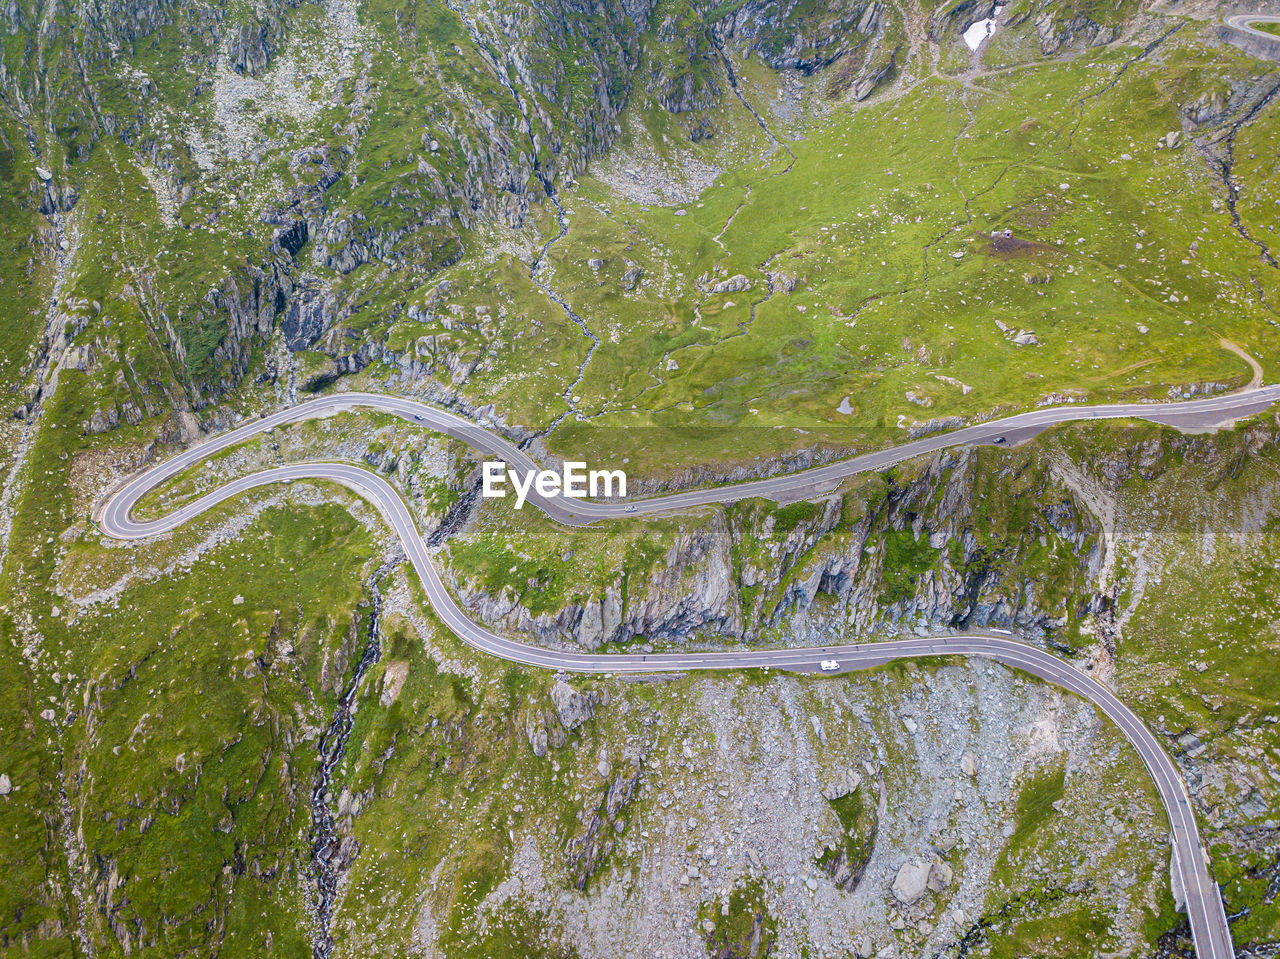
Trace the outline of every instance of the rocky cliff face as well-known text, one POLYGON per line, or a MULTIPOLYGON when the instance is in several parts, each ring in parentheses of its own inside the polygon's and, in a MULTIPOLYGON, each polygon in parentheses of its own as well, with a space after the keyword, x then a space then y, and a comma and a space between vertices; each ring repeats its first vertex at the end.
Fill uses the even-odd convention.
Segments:
POLYGON ((206 230, 245 253, 224 258, 204 249, 202 261, 224 259, 224 267, 189 285, 146 262, 155 322, 177 326, 176 359, 192 373, 191 401, 200 406, 238 384, 275 331, 283 328, 289 348, 309 347, 369 300, 367 281, 345 279, 370 263, 389 271, 431 272, 461 256, 460 233, 488 220, 520 225, 528 210, 611 142, 614 118, 627 98, 649 6, 554 3, 503 10, 482 5, 417 8, 385 18, 337 0, 319 6, 283 0, 237 14, 200 4, 126 3, 68 17, 11 3, 5 14, 14 39, 0 61, 0 86, 44 175, 35 184, 49 213, 70 211, 95 174, 89 161, 104 137, 147 172, 167 226, 187 232, 170 240, 181 247, 206 230), (412 120, 400 112, 412 103, 423 108, 412 120))
POLYGON ((901 18, 898 11, 874 0, 838 0, 815 9, 813 5, 796 0, 780 3, 752 1, 744 4, 716 23, 717 34, 741 49, 758 56, 776 70, 790 69, 810 74, 859 49, 882 31, 882 18, 901 18))
POLYGON ((714 510, 703 520, 685 526, 647 579, 628 578, 626 588, 610 587, 600 597, 534 616, 509 591, 490 596, 476 581, 459 574, 459 592, 473 613, 495 627, 521 631, 547 641, 570 638, 590 648, 640 637, 672 643, 694 638, 752 638, 766 633, 801 638, 867 636, 886 629, 938 629, 997 626, 1050 635, 1074 626, 1105 603, 1099 596, 1105 547, 1101 522, 1061 478, 1053 462, 1038 461, 1004 465, 969 451, 945 452, 916 469, 901 468, 886 483, 874 478, 848 494, 779 510, 755 502, 714 510))
POLYGON ((458 586, 462 600, 479 618, 497 627, 524 632, 549 642, 569 637, 592 650, 606 643, 630 641, 636 637, 675 642, 707 631, 732 637, 742 636, 743 619, 733 567, 731 530, 723 514, 716 514, 708 525, 681 531, 665 554, 642 581, 619 585, 607 588, 599 599, 571 605, 554 612, 534 615, 508 590, 493 596, 462 578, 458 586))
MULTIPOLYGON (((1138 4, 1127 1, 1107 10, 1072 3, 1044 2, 1016 8, 1007 14, 1008 19, 1000 24, 1001 29, 1015 29, 1029 23, 1033 26, 1043 56, 1053 56, 1063 52, 1107 44, 1117 39, 1130 20, 1138 11, 1138 4)), ((945 7, 934 13, 930 20, 929 35, 936 42, 955 39, 973 23, 994 17, 1006 7, 991 0, 965 0, 959 4, 945 7)))
MULTIPOLYGON (((638 0, 615 5, 569 0, 503 7, 477 2, 414 6, 394 14, 337 0, 319 4, 275 0, 240 11, 202 4, 127 2, 62 16, 58 5, 42 9, 14 1, 3 12, 13 41, 0 56, 0 89, 11 107, 12 132, 46 176, 33 178, 33 200, 50 215, 73 213, 79 201, 121 203, 120 184, 104 181, 93 158, 114 151, 142 177, 122 200, 150 222, 135 225, 165 237, 158 251, 117 250, 137 281, 112 292, 146 317, 153 343, 176 362, 161 384, 198 409, 238 387, 280 334, 288 351, 319 350, 332 356, 339 373, 359 369, 380 355, 381 329, 402 310, 406 291, 463 256, 463 234, 487 223, 523 225, 531 204, 557 203, 554 192, 613 144, 619 112, 631 101, 652 97, 669 111, 696 114, 715 105, 734 81, 727 56, 759 57, 775 69, 810 73, 856 52, 896 48, 884 35, 890 12, 879 4, 834 2, 827 5, 746 3, 725 14, 718 5, 638 0), (167 252, 182 259, 179 272, 159 262, 167 252)), ((267 374, 287 379, 289 364, 267 361, 267 374)), ((714 124, 698 120, 691 127, 711 136, 714 124)))

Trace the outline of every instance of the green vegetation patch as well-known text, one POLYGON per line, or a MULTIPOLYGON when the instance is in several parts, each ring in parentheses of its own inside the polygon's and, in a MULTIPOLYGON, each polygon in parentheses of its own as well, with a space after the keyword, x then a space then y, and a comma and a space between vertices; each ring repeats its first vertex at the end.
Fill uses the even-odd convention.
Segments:
POLYGON ((700 906, 699 917, 708 953, 713 959, 762 959, 770 955, 777 938, 777 921, 768 911, 768 891, 759 879, 747 879, 734 885, 726 898, 718 898, 700 906))
POLYGON ((1019 792, 1015 812, 1015 826, 1009 845, 1016 847, 1023 845, 1046 818, 1054 813, 1053 805, 1064 796, 1066 771, 1065 766, 1057 765, 1036 774, 1019 792))
POLYGON ((887 532, 884 539, 884 555, 881 600, 890 605, 913 597, 918 579, 936 563, 941 551, 930 546, 927 537, 916 538, 909 528, 887 532))
POLYGON ((869 784, 863 782, 857 789, 829 803, 840 824, 842 838, 838 847, 826 849, 818 859, 818 864, 846 889, 852 889, 859 881, 872 852, 879 825, 876 797, 870 794, 869 784))

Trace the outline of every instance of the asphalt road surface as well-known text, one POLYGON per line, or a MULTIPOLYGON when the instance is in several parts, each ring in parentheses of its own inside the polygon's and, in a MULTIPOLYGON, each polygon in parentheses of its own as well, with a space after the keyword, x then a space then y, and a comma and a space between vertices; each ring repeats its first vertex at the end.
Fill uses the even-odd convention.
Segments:
MULTIPOLYGON (((327 396, 250 422, 196 446, 122 484, 107 497, 96 516, 105 534, 130 541, 165 533, 215 505, 255 487, 292 480, 326 480, 346 486, 373 503, 399 537, 437 615, 461 640, 487 654, 524 665, 587 673, 622 673, 769 668, 815 673, 823 660, 836 660, 841 672, 866 669, 898 659, 941 656, 984 656, 1025 671, 1089 700, 1111 719, 1134 745, 1157 786, 1170 822, 1174 872, 1181 885, 1198 959, 1232 959, 1234 952, 1220 893, 1211 875, 1188 794, 1179 771, 1156 738, 1111 691, 1058 657, 1007 637, 976 633, 824 647, 650 654, 598 654, 529 645, 498 635, 472 621, 448 592, 409 511, 396 490, 376 473, 350 464, 315 462, 279 467, 234 480, 156 520, 131 520, 132 507, 149 491, 212 454, 274 426, 357 407, 387 411, 451 435, 520 471, 535 468, 528 456, 501 437, 455 415, 404 398, 374 394, 348 393, 327 396)), ((1189 428, 1216 425, 1265 410, 1280 397, 1280 387, 1272 387, 1176 404, 1069 406, 1043 409, 942 434, 791 475, 640 500, 604 503, 531 496, 529 500, 563 523, 582 524, 613 516, 647 514, 757 496, 793 499, 828 489, 844 477, 952 446, 994 442, 1001 436, 1009 443, 1057 423, 1085 419, 1139 418, 1189 428)))
MULTIPOLYGON (((1202 399, 1162 404, 1070 405, 1044 408, 914 440, 905 444, 794 473, 718 487, 706 488, 648 498, 605 501, 544 497, 531 488, 528 500, 559 522, 576 526, 623 515, 646 515, 756 497, 790 501, 824 493, 852 474, 885 469, 909 458, 956 446, 1019 442, 1051 426, 1069 421, 1136 418, 1186 428, 1211 427, 1260 412, 1280 399, 1280 385, 1202 399)), ((173 529, 173 516, 146 523, 129 520, 131 509, 145 493, 211 455, 276 426, 360 408, 382 411, 448 434, 468 444, 485 456, 503 460, 517 474, 539 468, 529 455, 498 434, 461 417, 409 398, 379 394, 352 392, 327 395, 249 422, 205 441, 139 475, 113 492, 100 510, 102 521, 118 531, 131 530, 135 537, 173 529)), ((200 511, 200 500, 176 514, 182 520, 200 511)), ((616 464, 590 464, 609 468, 616 464)))
POLYGON ((1226 18, 1225 22, 1230 26, 1236 29, 1275 41, 1280 41, 1280 35, 1269 33, 1257 29, 1251 24, 1262 23, 1280 23, 1280 16, 1276 15, 1248 14, 1236 14, 1226 18))

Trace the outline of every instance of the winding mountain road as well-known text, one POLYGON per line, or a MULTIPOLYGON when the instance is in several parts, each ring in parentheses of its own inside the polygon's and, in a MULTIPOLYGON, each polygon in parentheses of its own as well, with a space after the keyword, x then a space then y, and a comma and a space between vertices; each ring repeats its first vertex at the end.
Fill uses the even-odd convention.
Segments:
MULTIPOLYGON (((537 465, 507 440, 460 417, 403 397, 340 392, 255 420, 191 448, 123 483, 106 497, 94 515, 104 534, 129 541, 166 533, 212 507, 258 486, 295 480, 326 480, 346 486, 372 503, 397 533, 439 619, 465 643, 493 656, 523 665, 596 674, 763 668, 818 672, 822 660, 837 660, 841 672, 866 669, 898 659, 943 656, 982 656, 1027 672, 1089 700, 1119 727, 1136 749, 1154 781, 1169 818, 1174 871, 1182 890, 1198 959, 1232 959, 1234 952, 1220 893, 1210 873, 1189 796, 1176 766, 1152 732, 1108 689, 1058 657, 1008 637, 979 633, 819 647, 649 654, 598 654, 528 645, 494 633, 468 618, 446 587, 403 499, 385 479, 364 468, 342 463, 311 462, 279 467, 236 479, 156 520, 138 521, 130 517, 136 504, 150 491, 204 459, 275 426, 355 408, 382 410, 446 433, 522 472, 537 465)), ((1280 387, 1275 386, 1183 403, 1052 407, 984 423, 790 475, 651 498, 601 502, 530 495, 530 500, 560 522, 579 526, 609 517, 655 513, 758 496, 794 499, 825 491, 847 476, 892 465, 907 458, 958 445, 1018 441, 1054 424, 1075 420, 1137 418, 1188 428, 1213 426, 1260 412, 1280 398, 1280 387)))
POLYGON ((1280 15, 1252 14, 1237 14, 1226 17, 1225 21, 1230 27, 1273 41, 1280 41, 1280 35, 1257 29, 1253 24, 1259 23, 1280 24, 1280 15))
MULTIPOLYGON (((758 497, 793 501, 828 491, 845 478, 863 472, 880 470, 914 457, 957 446, 1020 442, 1051 426, 1071 421, 1136 418, 1187 429, 1212 427, 1261 412, 1280 399, 1280 386, 1268 386, 1214 397, 1173 403, 1082 405, 1048 407, 947 432, 933 434, 901 445, 849 458, 799 472, 740 483, 645 498, 618 499, 605 502, 542 496, 531 488, 528 500, 560 523, 578 526, 625 515, 648 515, 758 497)), ((199 499, 168 517, 146 522, 130 519, 133 507, 146 493, 210 456, 278 426, 363 408, 388 413, 457 438, 486 456, 505 461, 512 470, 521 474, 539 467, 528 454, 503 437, 464 418, 410 398, 362 392, 346 392, 327 395, 248 422, 191 447, 176 456, 141 473, 112 492, 100 506, 97 518, 111 535, 132 538, 162 533, 213 504, 199 499)))

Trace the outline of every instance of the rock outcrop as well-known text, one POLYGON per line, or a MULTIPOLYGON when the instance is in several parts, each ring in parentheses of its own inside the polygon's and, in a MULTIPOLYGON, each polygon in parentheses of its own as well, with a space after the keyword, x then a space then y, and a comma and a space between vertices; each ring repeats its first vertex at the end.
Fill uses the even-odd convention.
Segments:
POLYGON ((1054 576, 1079 596, 1092 596, 1103 564, 1104 544, 1100 522, 1043 462, 1018 474, 1023 493, 1038 506, 997 538, 978 490, 994 479, 970 449, 940 453, 912 474, 902 473, 880 498, 873 498, 850 519, 838 496, 813 505, 806 517, 785 526, 769 511, 744 503, 679 526, 670 547, 648 574, 606 587, 599 596, 534 616, 509 589, 493 596, 463 576, 457 590, 472 613, 495 628, 526 633, 549 643, 570 638, 589 649, 642 636, 651 640, 681 641, 696 637, 751 637, 766 630, 797 636, 866 635, 882 629, 931 630, 995 626, 1049 634, 1090 611, 1087 599, 1068 607, 1030 573, 1050 539, 1058 551, 1054 576))

